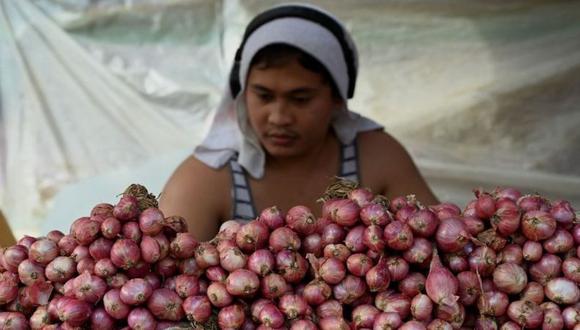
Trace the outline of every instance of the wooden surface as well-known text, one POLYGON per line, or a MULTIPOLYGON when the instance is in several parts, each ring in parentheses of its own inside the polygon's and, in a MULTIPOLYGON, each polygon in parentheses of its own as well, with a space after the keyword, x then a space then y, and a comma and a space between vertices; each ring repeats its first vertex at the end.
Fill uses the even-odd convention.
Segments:
POLYGON ((16 244, 15 243, 15 239, 8 224, 6 219, 3 214, 1 210, 0 211, 0 247, 5 247, 16 244))

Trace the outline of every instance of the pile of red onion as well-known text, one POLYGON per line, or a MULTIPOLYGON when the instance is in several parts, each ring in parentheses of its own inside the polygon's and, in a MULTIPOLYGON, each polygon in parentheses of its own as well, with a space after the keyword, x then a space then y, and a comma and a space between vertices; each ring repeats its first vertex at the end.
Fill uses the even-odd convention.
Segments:
POLYGON ((177 216, 165 217, 147 193, 125 192, 116 205, 100 204, 94 207, 89 216, 74 221, 67 235, 53 230, 44 237, 22 237, 16 245, 0 250, 0 329, 167 329, 171 328, 331 330, 342 329, 580 329, 580 225, 569 202, 550 201, 538 195, 523 195, 515 189, 475 190, 475 198, 463 210, 451 203, 423 206, 411 196, 387 200, 361 188, 351 188, 325 195, 320 219, 305 206, 296 206, 284 212, 274 207, 263 210, 258 219, 247 222, 232 220, 223 223, 217 236, 211 242, 198 242, 188 233, 184 219, 177 216))

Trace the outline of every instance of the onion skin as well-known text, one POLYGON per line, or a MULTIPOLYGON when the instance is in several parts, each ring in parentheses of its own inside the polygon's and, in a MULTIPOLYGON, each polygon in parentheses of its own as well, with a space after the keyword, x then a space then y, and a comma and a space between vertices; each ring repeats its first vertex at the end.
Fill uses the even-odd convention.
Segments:
POLYGON ((541 241, 546 239, 552 236, 556 229, 557 224, 555 219, 548 213, 544 211, 527 211, 522 217, 522 222, 521 226, 524 236, 530 240, 535 241, 541 241))
POLYGON ((459 288, 458 280, 455 277, 449 270, 442 266, 438 254, 437 249, 434 249, 429 273, 426 280, 426 292, 430 299, 437 304, 445 304, 449 305, 454 303, 458 300, 458 296, 456 294, 459 288))
POLYGON ((517 264, 505 263, 498 266, 493 273, 493 280, 494 284, 499 290, 508 294, 517 294, 521 292, 526 286, 528 282, 527 274, 523 268, 517 264))
POLYGON ((558 304, 564 304, 568 305, 577 303, 580 299, 580 290, 577 284, 570 280, 565 278, 556 278, 549 281, 546 285, 544 289, 546 297, 552 301, 558 304))
POLYGON ((538 327, 542 324, 543 318, 543 312, 538 305, 530 301, 519 300, 510 303, 507 314, 511 320, 517 323, 521 326, 528 328, 534 328, 538 327))

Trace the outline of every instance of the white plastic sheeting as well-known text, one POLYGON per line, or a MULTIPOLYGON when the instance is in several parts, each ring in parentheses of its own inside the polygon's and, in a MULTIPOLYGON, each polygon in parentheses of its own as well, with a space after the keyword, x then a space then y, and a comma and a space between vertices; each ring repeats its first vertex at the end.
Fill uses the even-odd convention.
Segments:
MULTIPOLYGON (((36 0, 32 1, 0 0, 0 208, 5 212, 16 235, 44 233, 48 228, 65 228, 75 217, 87 213, 96 201, 114 201, 114 195, 134 179, 159 192, 163 182, 204 133, 206 118, 218 101, 236 47, 247 22, 256 13, 281 1, 143 0, 36 0)), ((361 69, 355 98, 350 107, 381 122, 408 147, 440 199, 466 204, 473 186, 513 185, 529 192, 538 191, 554 198, 567 198, 580 205, 580 95, 580 3, 567 1, 407 1, 325 1, 312 1, 341 17, 352 31, 361 55, 361 69)))

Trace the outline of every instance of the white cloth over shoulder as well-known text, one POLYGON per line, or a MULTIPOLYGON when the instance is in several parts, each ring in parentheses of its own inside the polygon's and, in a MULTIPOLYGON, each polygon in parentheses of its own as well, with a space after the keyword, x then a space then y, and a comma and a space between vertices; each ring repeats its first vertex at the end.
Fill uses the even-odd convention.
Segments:
MULTIPOLYGON (((247 118, 247 113, 243 99, 243 92, 250 64, 254 56, 263 48, 269 45, 282 43, 296 47, 317 59, 328 70, 344 101, 344 107, 336 111, 331 124, 338 138, 344 145, 353 141, 358 133, 382 128, 383 126, 369 119, 349 110, 347 104, 349 80, 347 65, 345 57, 336 54, 344 54, 341 46, 335 35, 322 25, 304 18, 296 17, 280 17, 267 22, 257 28, 247 38, 241 53, 239 79, 242 91, 234 98, 228 84, 225 90, 222 99, 215 113, 209 130, 202 143, 195 148, 194 155, 208 166, 215 168, 223 167, 234 155, 238 155, 238 162, 253 178, 260 178, 264 175, 265 153, 247 118)), ((318 8, 305 4, 304 7, 317 10, 331 18, 342 27, 347 45, 351 48, 355 69, 358 64, 356 48, 349 34, 339 22, 330 14, 318 8)))

